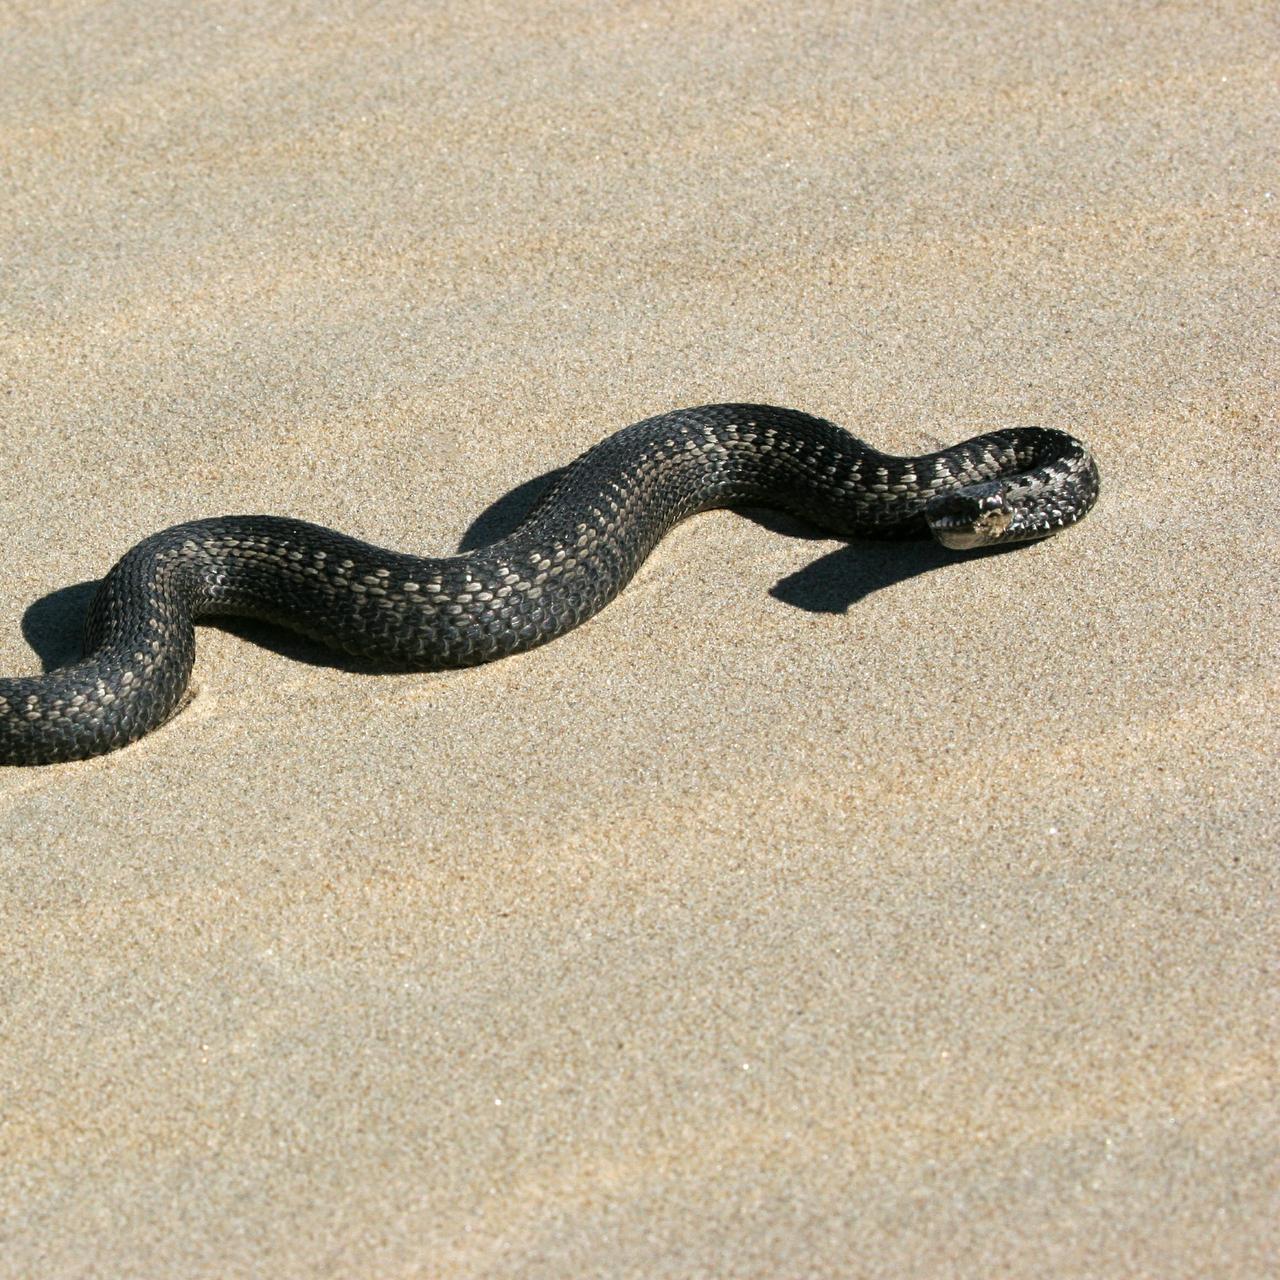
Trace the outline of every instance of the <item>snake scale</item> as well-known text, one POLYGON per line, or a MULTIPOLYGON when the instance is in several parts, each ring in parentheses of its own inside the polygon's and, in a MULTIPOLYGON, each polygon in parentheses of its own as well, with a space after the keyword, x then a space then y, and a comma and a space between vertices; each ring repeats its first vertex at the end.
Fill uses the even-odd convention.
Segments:
POLYGON ((338 648, 400 668, 441 669, 480 663, 537 646, 584 622, 618 594, 667 530, 692 513, 733 504, 784 509, 840 536, 888 536, 929 531, 946 547, 963 550, 1042 538, 1083 518, 1098 497, 1098 469, 1086 446, 1061 431, 1033 427, 998 430, 921 457, 898 457, 879 452, 827 421, 794 410, 758 405, 719 404, 670 412, 636 423, 603 440, 569 465, 516 530, 483 548, 432 559, 383 549, 312 523, 254 514, 194 520, 154 534, 129 549, 101 582, 87 619, 83 660, 38 676, 0 679, 0 764, 36 764, 90 757, 126 745, 169 719, 182 705, 195 659, 195 620, 208 615, 239 615, 281 624, 338 648))

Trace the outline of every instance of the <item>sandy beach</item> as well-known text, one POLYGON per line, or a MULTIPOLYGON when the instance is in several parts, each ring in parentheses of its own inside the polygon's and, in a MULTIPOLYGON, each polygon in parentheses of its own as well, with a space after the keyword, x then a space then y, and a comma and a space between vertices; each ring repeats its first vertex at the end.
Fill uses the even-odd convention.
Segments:
POLYGON ((94 582, 139 538, 178 521, 236 511, 297 515, 394 548, 441 555, 509 530, 545 475, 621 425, 681 405, 741 399, 805 408, 893 452, 923 452, 1002 425, 1062 426, 1092 444, 1103 472, 1103 500, 1078 528, 1007 555, 968 558, 925 545, 844 544, 771 516, 710 512, 679 526, 605 612, 547 648, 462 673, 382 674, 266 627, 201 627, 193 703, 160 732, 95 762, 0 772, 0 1277, 1263 1277, 1280 1271, 1280 805, 1280 615, 1276 607, 1280 27, 1272 4, 867 4, 171 3, 63 1, 0 7, 0 672, 28 674, 73 659, 94 582))

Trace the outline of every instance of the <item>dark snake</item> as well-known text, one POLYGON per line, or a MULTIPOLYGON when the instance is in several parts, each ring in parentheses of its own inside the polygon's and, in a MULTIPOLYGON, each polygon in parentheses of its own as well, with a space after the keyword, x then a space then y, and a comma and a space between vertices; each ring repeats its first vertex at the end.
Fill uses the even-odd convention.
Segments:
POLYGON ((616 597, 667 530, 693 513, 728 505, 783 509, 839 536, 893 536, 930 532, 945 546, 959 551, 1043 538, 1083 518, 1099 494, 1098 469, 1085 445, 1061 431, 1031 427, 993 431, 923 457, 898 457, 879 452, 829 422, 784 407, 726 404, 674 411, 632 425, 603 440, 567 466, 515 531, 485 547, 442 558, 419 557, 380 548, 315 524, 271 515, 229 516, 190 521, 154 534, 131 548, 102 580, 88 615, 83 660, 39 676, 0 679, 0 764, 34 764, 85 758, 126 745, 168 720, 182 706, 195 659, 195 620, 208 615, 238 615, 284 625, 331 646, 402 669, 443 669, 478 664, 542 644, 581 624, 616 597))

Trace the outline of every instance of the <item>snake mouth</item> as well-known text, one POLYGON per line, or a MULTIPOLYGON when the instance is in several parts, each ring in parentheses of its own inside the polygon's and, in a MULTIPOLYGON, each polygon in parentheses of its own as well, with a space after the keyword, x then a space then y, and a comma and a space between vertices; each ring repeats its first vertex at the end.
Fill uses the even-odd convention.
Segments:
POLYGON ((1013 517, 1012 511, 1006 506, 1001 492, 996 489, 991 492, 978 494, 951 494, 937 499, 926 512, 926 519, 935 538, 944 546, 953 550, 969 550, 992 545, 1001 541, 1009 531, 1013 517))

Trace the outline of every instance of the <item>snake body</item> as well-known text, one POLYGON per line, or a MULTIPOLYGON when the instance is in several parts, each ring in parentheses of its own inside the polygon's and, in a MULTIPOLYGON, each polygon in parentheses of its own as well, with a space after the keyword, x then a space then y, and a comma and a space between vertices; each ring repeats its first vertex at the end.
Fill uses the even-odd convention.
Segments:
POLYGON ((44 763, 89 757, 125 745, 166 721, 181 706, 195 659, 195 620, 208 615, 240 615, 282 624, 337 648, 403 668, 440 669, 481 663, 547 642, 583 622, 617 596, 667 529, 694 512, 736 504, 785 510, 841 536, 928 532, 957 551, 1045 537, 1083 518, 1098 496, 1098 470, 1086 446, 1063 432, 1031 427, 996 431, 919 458, 880 453, 827 421, 791 409, 726 403, 670 412, 636 423, 603 440, 570 464, 517 529, 484 548, 431 559, 380 548, 312 523, 266 515, 230 516, 185 522, 145 538, 125 554, 101 582, 87 619, 84 659, 39 676, 0 679, 0 763, 44 763))

